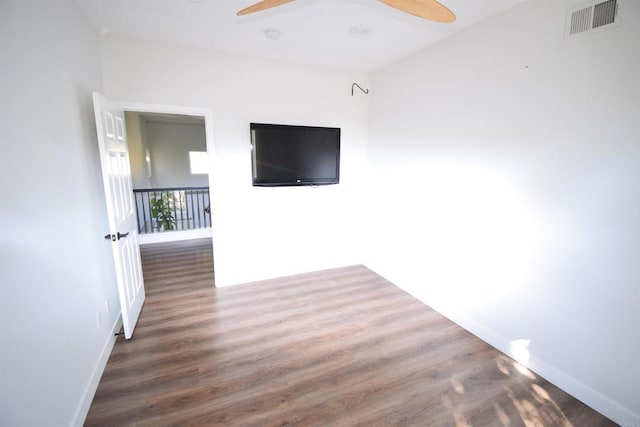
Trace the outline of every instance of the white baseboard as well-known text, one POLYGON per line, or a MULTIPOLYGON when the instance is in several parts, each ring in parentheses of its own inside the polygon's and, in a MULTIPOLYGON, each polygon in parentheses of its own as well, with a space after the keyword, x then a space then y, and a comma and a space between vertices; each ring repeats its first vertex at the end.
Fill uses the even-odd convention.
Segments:
MULTIPOLYGON (((640 427, 640 415, 639 415, 615 402, 553 366, 545 362, 533 353, 529 353, 527 368, 577 399, 624 427, 640 427)), ((429 304, 432 308, 503 353, 514 359, 518 359, 518 355, 514 353, 514 349, 510 341, 484 325, 469 317, 459 312, 453 312, 433 304, 429 304)), ((401 276, 396 277, 388 271, 381 268, 384 277, 411 294, 416 298, 426 303, 423 299, 404 288, 401 276)))
MULTIPOLYGON (((551 365, 540 359, 531 353, 526 367, 567 393, 624 427, 640 427, 640 416, 622 406, 551 365)), ((489 344, 515 360, 518 355, 514 354, 513 348, 510 341, 474 320, 459 314, 449 316, 445 315, 451 320, 489 344)))
POLYGON ((71 426, 78 427, 83 426, 101 378, 113 348, 116 341, 116 335, 122 327, 122 316, 118 314, 114 323, 110 334, 104 344, 103 348, 94 368, 92 375, 84 391, 80 402, 72 420, 71 426))
POLYGON ((201 228, 201 229, 174 231, 169 231, 146 234, 140 234, 138 237, 139 244, 143 245, 148 244, 186 240, 212 237, 212 228, 201 228))

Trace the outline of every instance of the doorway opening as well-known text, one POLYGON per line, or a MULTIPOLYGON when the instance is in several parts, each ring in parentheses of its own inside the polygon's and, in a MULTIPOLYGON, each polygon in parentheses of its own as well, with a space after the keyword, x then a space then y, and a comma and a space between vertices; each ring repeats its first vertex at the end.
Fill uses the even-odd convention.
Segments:
POLYGON ((209 165, 204 117, 172 114, 125 111, 125 119, 135 205, 137 214, 137 224, 140 243, 144 244, 211 237, 211 201, 209 183, 209 165))
POLYGON ((123 103, 134 197, 137 213, 137 225, 141 250, 145 253, 164 248, 195 246, 205 253, 207 244, 210 249, 211 287, 215 286, 213 245, 215 201, 212 195, 213 146, 212 135, 212 115, 209 109, 144 104, 123 103))

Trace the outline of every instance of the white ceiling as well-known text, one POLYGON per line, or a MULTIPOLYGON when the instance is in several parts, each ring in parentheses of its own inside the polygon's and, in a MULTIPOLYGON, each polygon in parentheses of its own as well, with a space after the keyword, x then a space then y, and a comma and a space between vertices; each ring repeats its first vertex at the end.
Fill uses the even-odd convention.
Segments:
POLYGON ((98 31, 104 34, 153 40, 307 64, 362 71, 371 71, 391 63, 445 37, 517 4, 524 0, 440 0, 458 16, 454 24, 445 24, 428 21, 399 11, 376 0, 298 0, 273 9, 242 17, 236 16, 236 12, 258 0, 76 0, 98 31), (350 29, 357 26, 369 28, 371 33, 364 37, 354 37, 348 34, 350 29), (264 33, 265 29, 277 29, 282 34, 278 40, 268 39, 264 33))

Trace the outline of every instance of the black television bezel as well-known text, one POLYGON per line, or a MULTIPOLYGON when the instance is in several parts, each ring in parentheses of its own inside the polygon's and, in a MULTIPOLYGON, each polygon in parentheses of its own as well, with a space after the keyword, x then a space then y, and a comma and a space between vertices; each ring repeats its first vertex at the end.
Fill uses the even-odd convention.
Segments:
POLYGON ((253 186, 264 187, 291 186, 308 186, 331 185, 339 184, 340 172, 341 133, 341 128, 316 126, 294 125, 259 123, 251 122, 250 127, 251 153, 252 163, 252 182, 253 186), (274 179, 259 179, 257 176, 256 161, 256 143, 253 131, 260 128, 296 129, 317 130, 336 132, 336 154, 335 165, 336 163, 335 177, 319 178, 302 178, 294 180, 274 179))

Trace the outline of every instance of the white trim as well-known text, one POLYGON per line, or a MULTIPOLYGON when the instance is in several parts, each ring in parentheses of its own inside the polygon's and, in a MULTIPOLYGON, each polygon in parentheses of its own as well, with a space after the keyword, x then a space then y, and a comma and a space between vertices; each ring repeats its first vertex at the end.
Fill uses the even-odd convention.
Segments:
POLYGON ((122 327, 122 318, 120 312, 116 317, 111 331, 104 344, 103 348, 97 361, 90 379, 83 392, 82 397, 72 419, 71 426, 75 426, 80 427, 84 424, 94 397, 101 378, 107 363, 116 341, 116 335, 122 327))
MULTIPOLYGON (((533 372, 582 402, 624 427, 640 427, 640 416, 632 411, 589 387, 539 358, 533 353, 529 352, 526 367, 533 372)), ((436 311, 495 348, 515 360, 519 358, 511 341, 483 324, 457 310, 448 307, 440 306, 432 301, 426 301, 423 295, 416 294, 406 289, 401 285, 404 281, 384 271, 381 275, 417 299, 423 302, 436 311)), ((367 267, 374 271, 374 268, 367 267)))
MULTIPOLYGON (((529 360, 526 367, 564 391, 622 426, 640 426, 640 416, 615 402, 553 366, 545 362, 533 354, 529 354, 529 360)), ((471 318, 458 313, 454 315, 441 313, 465 329, 513 359, 518 358, 509 340, 471 318)))
POLYGON ((212 228, 200 228, 200 229, 173 231, 159 232, 139 235, 139 244, 143 245, 155 243, 169 242, 212 237, 212 228))
POLYGON ((584 384, 551 365, 550 365, 539 359, 531 353, 528 368, 535 372, 569 394, 612 420, 622 426, 640 426, 640 416, 634 413, 584 384))

